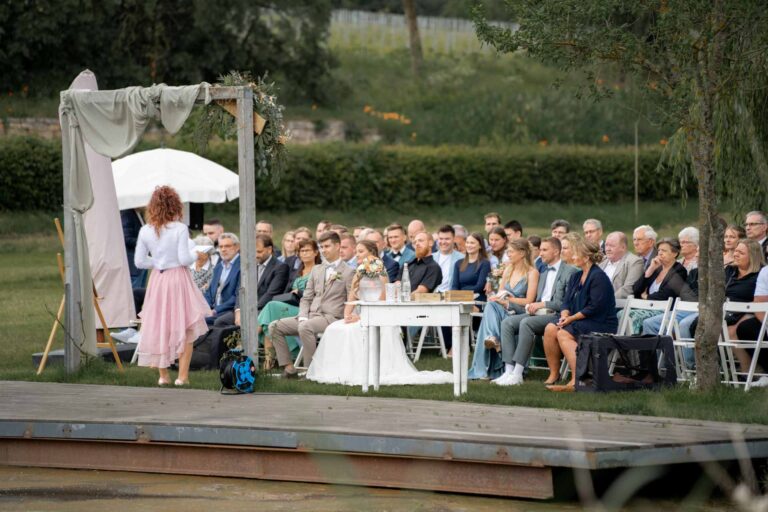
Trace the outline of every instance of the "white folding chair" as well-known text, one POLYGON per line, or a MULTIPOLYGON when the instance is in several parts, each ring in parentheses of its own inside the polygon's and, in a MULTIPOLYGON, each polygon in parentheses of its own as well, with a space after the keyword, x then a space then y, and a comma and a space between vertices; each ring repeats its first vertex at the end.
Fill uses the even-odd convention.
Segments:
POLYGON ((694 337, 684 337, 681 332, 679 322, 677 318, 679 312, 698 313, 698 302, 684 301, 676 300, 669 319, 665 331, 660 331, 673 338, 674 354, 678 382, 691 382, 695 377, 695 370, 686 366, 684 355, 684 349, 688 348, 695 350, 695 341, 694 337))
POLYGON ((414 356, 413 361, 418 362, 423 349, 439 349, 441 354, 442 358, 447 359, 447 353, 441 327, 437 326, 424 326, 421 330, 416 350, 414 356), (437 340, 437 342, 430 345, 424 346, 425 339, 428 333, 431 333, 432 338, 437 340))
MULTIPOLYGON (((718 346, 725 378, 724 382, 733 386, 744 385, 746 391, 748 391, 756 374, 755 370, 761 348, 768 347, 768 341, 764 340, 768 323, 768 303, 752 303, 726 302, 723 307, 722 333, 718 346), (763 313, 763 319, 760 325, 760 329, 756 340, 743 340, 731 338, 729 334, 725 318, 728 313, 745 314, 763 313), (754 350, 749 368, 736 368, 736 361, 733 352, 734 348, 754 350), (739 376, 746 376, 746 382, 739 382, 739 376)), ((768 375, 760 372, 759 377, 768 375)))
MULTIPOLYGON (((672 310, 674 299, 670 298, 666 301, 637 299, 633 297, 628 297, 622 312, 617 335, 628 336, 633 335, 632 328, 632 321, 631 312, 640 310, 657 311, 662 311, 662 318, 659 333, 664 333, 672 310)), ((609 374, 613 375, 619 355, 618 352, 614 350, 609 357, 610 362, 609 369, 609 374)))

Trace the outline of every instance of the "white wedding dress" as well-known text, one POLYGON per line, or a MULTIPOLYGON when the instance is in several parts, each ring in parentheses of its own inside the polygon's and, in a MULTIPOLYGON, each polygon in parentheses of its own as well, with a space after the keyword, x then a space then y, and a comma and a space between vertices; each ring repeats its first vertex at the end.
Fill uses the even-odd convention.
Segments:
MULTIPOLYGON (((345 323, 343 319, 330 324, 324 333, 307 372, 306 379, 322 383, 359 386, 363 384, 364 376, 365 353, 360 322, 345 323)), ((418 371, 407 355, 400 334, 400 328, 384 327, 380 329, 380 385, 415 385, 453 383, 452 373, 444 371, 418 371)), ((369 372, 369 384, 373 374, 372 368, 369 372)))

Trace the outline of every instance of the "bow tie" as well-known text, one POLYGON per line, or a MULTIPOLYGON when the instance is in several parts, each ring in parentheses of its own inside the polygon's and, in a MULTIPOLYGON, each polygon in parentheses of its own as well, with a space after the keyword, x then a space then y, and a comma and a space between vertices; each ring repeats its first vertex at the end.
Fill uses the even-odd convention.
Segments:
POLYGON ((552 266, 548 266, 550 267, 547 267, 547 271, 556 271, 556 267, 552 266))
POLYGON ((394 257, 400 257, 401 255, 401 253, 399 252, 393 252, 392 255, 394 257))

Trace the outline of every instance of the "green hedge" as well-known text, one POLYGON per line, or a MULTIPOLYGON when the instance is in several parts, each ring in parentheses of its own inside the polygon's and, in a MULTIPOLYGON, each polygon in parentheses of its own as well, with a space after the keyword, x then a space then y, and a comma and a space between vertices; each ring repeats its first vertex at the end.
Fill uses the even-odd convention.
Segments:
MULTIPOLYGON (((458 147, 414 147, 349 144, 325 144, 290 147, 288 170, 275 185, 267 176, 257 179, 257 202, 259 209, 275 211, 298 208, 360 209, 369 206, 386 206, 405 209, 414 205, 467 204, 481 202, 522 202, 536 200, 587 203, 629 201, 633 197, 634 153, 632 148, 601 149, 569 146, 537 147, 516 147, 501 149, 458 147)), ((0 210, 57 209, 61 203, 61 158, 58 144, 31 138, 7 138, 0 141, 0 210)), ((654 148, 643 148, 640 154, 640 197, 644 200, 662 200, 674 197, 671 188, 672 180, 668 173, 655 171, 661 150, 654 148)), ((205 156, 237 171, 236 144, 225 143, 212 146, 205 156)))

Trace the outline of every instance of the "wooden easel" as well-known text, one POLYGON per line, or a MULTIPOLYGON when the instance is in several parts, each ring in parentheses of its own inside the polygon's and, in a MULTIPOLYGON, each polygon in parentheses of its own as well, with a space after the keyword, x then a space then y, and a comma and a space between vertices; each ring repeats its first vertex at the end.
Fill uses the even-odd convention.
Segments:
MULTIPOLYGON (((102 325, 104 336, 107 341, 97 343, 95 348, 110 348, 119 371, 123 372, 124 368, 117 352, 115 344, 112 338, 99 304, 100 298, 94 284, 92 284, 93 303, 102 325)), ((55 337, 56 331, 60 323, 65 304, 65 296, 62 296, 55 321, 53 325, 37 371, 37 375, 41 374, 45 368, 47 360, 55 337)), ((63 257, 61 253, 57 253, 57 261, 59 271, 63 286, 65 283, 65 273, 63 257)), ((63 230, 59 219, 55 217, 54 221, 62 248, 65 247, 63 230)))

